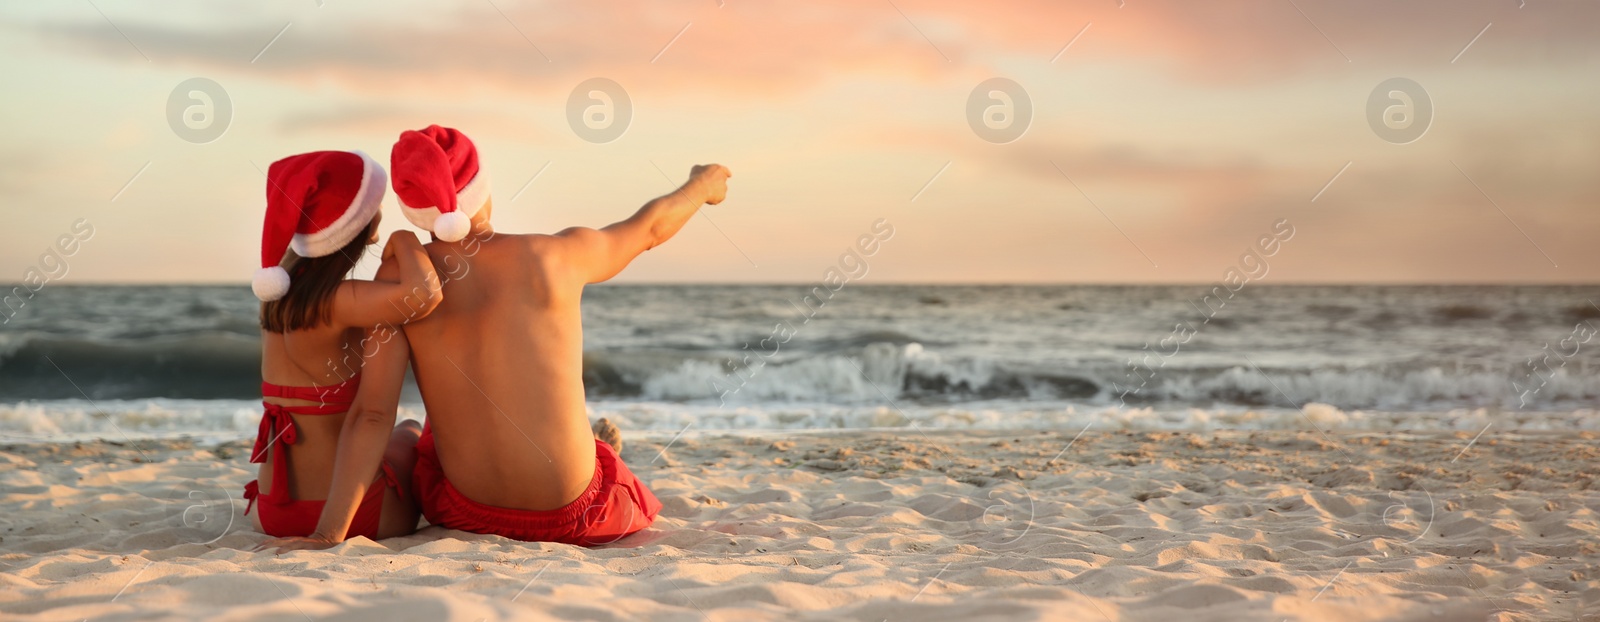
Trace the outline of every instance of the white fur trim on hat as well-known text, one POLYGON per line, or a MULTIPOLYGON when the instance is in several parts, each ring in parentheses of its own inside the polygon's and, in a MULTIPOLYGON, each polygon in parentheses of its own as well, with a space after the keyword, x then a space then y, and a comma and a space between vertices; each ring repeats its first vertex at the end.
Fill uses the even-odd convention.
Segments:
POLYGON ((333 223, 321 231, 310 234, 295 233, 289 245, 298 256, 310 258, 326 256, 336 252, 354 239, 368 225, 379 210, 388 185, 387 173, 378 163, 362 151, 350 151, 363 159, 363 175, 361 185, 350 207, 333 223))
POLYGON ((457 193, 457 209, 455 213, 468 220, 466 230, 460 230, 460 236, 451 239, 439 228, 446 225, 453 233, 459 225, 439 222, 440 218, 448 215, 440 211, 437 206, 415 207, 408 205, 397 196, 397 202, 406 218, 415 225, 435 234, 443 241, 456 241, 465 237, 471 230, 470 220, 490 199, 490 184, 486 170, 481 168, 474 178, 457 193))
POLYGON ((252 290, 257 297, 264 302, 268 302, 280 299, 288 292, 291 280, 289 274, 282 267, 274 266, 257 269, 252 281, 252 290))
POLYGON ((469 218, 475 215, 488 202, 490 195, 490 183, 487 171, 480 166, 479 171, 472 180, 457 193, 457 209, 469 218))

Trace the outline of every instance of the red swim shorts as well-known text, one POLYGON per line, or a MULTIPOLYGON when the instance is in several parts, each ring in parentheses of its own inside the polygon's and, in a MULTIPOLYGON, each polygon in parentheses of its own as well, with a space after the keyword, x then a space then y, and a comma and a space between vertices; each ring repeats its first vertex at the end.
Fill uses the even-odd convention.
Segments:
POLYGON ((417 457, 413 483, 423 513, 430 524, 476 533, 492 534, 529 542, 556 542, 584 546, 609 544, 650 526, 663 506, 648 488, 630 471, 610 445, 596 439, 596 469, 590 485, 578 498, 562 508, 540 511, 512 509, 481 504, 466 497, 448 481, 437 458, 431 429, 425 429, 416 447, 417 457))

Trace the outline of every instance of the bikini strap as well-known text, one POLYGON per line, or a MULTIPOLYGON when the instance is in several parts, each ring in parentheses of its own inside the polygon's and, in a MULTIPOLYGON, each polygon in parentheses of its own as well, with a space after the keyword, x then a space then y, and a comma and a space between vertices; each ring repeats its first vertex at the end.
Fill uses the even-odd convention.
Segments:
POLYGON ((400 481, 395 472, 389 463, 386 461, 380 464, 381 468, 383 484, 388 487, 394 489, 399 499, 403 502, 410 502, 410 493, 402 486, 400 481))
POLYGON ((260 496, 258 480, 253 480, 246 484, 244 489, 243 498, 247 500, 247 506, 243 514, 248 516, 258 497, 260 496))
POLYGON ((349 404, 353 401, 359 385, 359 374, 338 384, 326 386, 314 386, 308 387, 279 385, 264 381, 261 384, 262 396, 313 401, 329 404, 349 404))

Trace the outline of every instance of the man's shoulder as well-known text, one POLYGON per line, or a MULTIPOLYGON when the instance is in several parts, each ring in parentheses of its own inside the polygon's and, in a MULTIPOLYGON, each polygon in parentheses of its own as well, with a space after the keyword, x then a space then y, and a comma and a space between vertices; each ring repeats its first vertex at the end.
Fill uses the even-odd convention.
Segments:
POLYGON ((437 265, 441 261, 452 262, 506 264, 536 269, 560 253, 560 237, 551 235, 495 232, 491 234, 468 238, 464 242, 452 243, 433 241, 423 245, 437 265))
POLYGON ((432 252, 444 252, 459 251, 473 252, 477 249, 484 247, 503 248, 509 249, 515 247, 530 247, 542 244, 544 240, 553 237, 545 234, 527 234, 497 232, 483 234, 473 233, 462 241, 453 243, 440 241, 436 239, 425 243, 423 247, 432 252))

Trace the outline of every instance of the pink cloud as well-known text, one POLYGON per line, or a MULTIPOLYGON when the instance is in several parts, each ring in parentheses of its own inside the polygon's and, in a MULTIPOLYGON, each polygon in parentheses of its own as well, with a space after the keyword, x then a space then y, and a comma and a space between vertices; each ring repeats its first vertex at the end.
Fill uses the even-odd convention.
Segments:
MULTIPOLYGON (((615 1, 555 6, 500 2, 504 15, 488 4, 454 5, 424 19, 397 20, 378 13, 362 24, 301 22, 252 64, 247 62, 266 30, 236 25, 201 29, 126 23, 120 29, 157 63, 181 63, 211 70, 266 75, 305 86, 329 79, 358 90, 428 92, 457 89, 467 98, 479 90, 561 92, 582 79, 601 74, 637 88, 680 94, 729 93, 752 98, 781 97, 831 81, 852 78, 931 83, 991 74, 1005 58, 1033 58, 1043 66, 1090 21, 1094 24, 1056 64, 1065 70, 1086 63, 1143 65, 1160 68, 1177 81, 1224 85, 1277 80, 1308 71, 1334 71, 1350 66, 1443 67, 1490 21, 1495 23, 1465 58, 1475 65, 1518 62, 1577 63, 1600 51, 1589 27, 1600 17, 1600 4, 1517 7, 1512 1, 1332 2, 1310 0, 1282 1, 1191 2, 1138 0, 1118 9, 1116 0, 972 2, 957 0, 902 0, 898 3, 833 0, 802 3, 729 2, 723 9, 711 3, 638 4, 615 1)), ((50 42, 128 60, 123 37, 99 20, 42 27, 50 42)))

